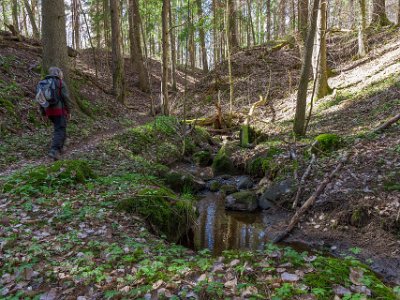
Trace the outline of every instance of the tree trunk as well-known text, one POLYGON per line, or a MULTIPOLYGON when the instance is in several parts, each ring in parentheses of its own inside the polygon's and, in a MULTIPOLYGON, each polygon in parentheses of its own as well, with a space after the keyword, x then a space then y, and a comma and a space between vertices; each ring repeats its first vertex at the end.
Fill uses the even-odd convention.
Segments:
POLYGON ((200 41, 201 53, 203 69, 206 74, 209 70, 208 67, 207 52, 206 47, 205 36, 204 25, 204 21, 202 5, 202 1, 200 0, 196 0, 198 17, 200 21, 199 28, 199 37, 200 41))
POLYGON ((271 0, 267 0, 266 4, 267 6, 267 13, 266 11, 267 19, 267 26, 266 24, 267 30, 267 41, 270 41, 271 39, 271 28, 272 24, 271 13, 271 0))
POLYGON ((169 51, 169 32, 168 23, 169 25, 168 18, 169 12, 170 0, 163 0, 162 13, 162 65, 163 63, 162 70, 162 104, 161 108, 164 115, 169 115, 169 107, 168 86, 168 73, 169 51))
POLYGON ((130 45, 131 53, 130 51, 131 59, 132 63, 139 75, 139 88, 144 92, 148 92, 150 88, 149 87, 148 71, 144 62, 141 44, 141 35, 140 30, 141 24, 141 20, 139 8, 137 0, 129 0, 129 15, 128 19, 129 27, 129 35, 130 45))
POLYGON ((281 37, 284 37, 286 33, 286 0, 280 0, 279 17, 279 33, 281 37))
POLYGON ((226 17, 225 24, 228 25, 228 28, 225 29, 226 40, 227 44, 227 49, 228 69, 229 82, 230 90, 230 98, 229 96, 230 102, 230 114, 234 113, 233 112, 234 94, 234 86, 232 72, 231 55, 231 51, 232 47, 230 44, 230 39, 228 35, 229 27, 228 22, 228 18, 229 19, 231 15, 228 6, 230 5, 228 0, 227 2, 226 15, 226 17))
POLYGON ((1 1, 1 6, 2 10, 3 20, 4 29, 7 30, 6 26, 4 25, 9 24, 8 17, 7 13, 6 12, 7 10, 5 1, 1 1))
POLYGON ((24 4, 28 14, 32 28, 33 33, 33 37, 36 39, 39 39, 40 37, 39 31, 36 24, 35 19, 35 17, 31 7, 28 1, 29 0, 24 0, 24 4))
MULTIPOLYGON (((251 31, 252 38, 253 44, 254 46, 256 43, 255 32, 254 27, 252 15, 252 5, 251 0, 247 0, 248 12, 249 24, 251 31)), ((250 43, 248 43, 248 46, 250 46, 250 43)))
POLYGON ((16 0, 12 0, 12 13, 13 25, 16 31, 19 33, 20 31, 18 17, 18 1, 16 0))
POLYGON ((122 55, 121 46, 122 45, 120 27, 120 0, 110 0, 111 24, 112 46, 112 60, 113 82, 113 92, 118 102, 125 104, 125 91, 124 68, 124 60, 122 55))
POLYGON ((312 65, 312 59, 314 42, 317 24, 318 15, 318 11, 320 0, 314 0, 310 27, 308 31, 305 48, 302 68, 297 97, 296 112, 294 122, 294 133, 298 135, 305 135, 305 117, 307 98, 307 92, 310 72, 312 65))
POLYGON ((373 0, 373 5, 372 20, 371 25, 374 26, 386 26, 391 24, 386 14, 386 0, 373 0))
POLYGON ((309 15, 308 8, 308 0, 299 0, 298 5, 299 7, 298 12, 299 18, 298 16, 299 23, 298 28, 299 26, 299 31, 302 36, 304 41, 306 41, 308 24, 308 13, 309 15))
POLYGON ((110 28, 109 22, 110 24, 109 12, 110 0, 103 0, 103 24, 104 44, 107 49, 110 49, 111 44, 110 37, 109 27, 110 28))
POLYGON ((75 49, 78 50, 81 48, 80 43, 80 14, 79 10, 80 6, 80 0, 73 0, 72 5, 73 16, 72 20, 73 26, 73 38, 75 49))
POLYGON ((58 67, 63 71, 65 79, 68 83, 69 75, 66 35, 66 24, 65 15, 64 0, 42 0, 42 33, 43 55, 43 60, 42 67, 44 73, 47 73, 48 69, 53 66, 58 67))
POLYGON ((173 18, 171 4, 169 7, 169 20, 170 34, 171 54, 171 69, 172 85, 172 89, 173 91, 177 91, 176 67, 176 59, 177 61, 175 34, 175 30, 173 27, 173 18))
POLYGON ((315 53, 315 67, 314 71, 316 83, 316 98, 318 99, 322 98, 331 93, 331 89, 328 84, 327 54, 326 40, 327 28, 327 0, 321 0, 321 2, 318 17, 318 31, 316 37, 316 41, 314 53, 315 53))
POLYGON ((359 23, 358 28, 359 28, 358 35, 358 55, 361 59, 361 57, 365 57, 367 52, 366 49, 366 28, 367 24, 366 17, 366 0, 357 0, 359 1, 360 11, 359 23))
POLYGON ((228 34, 230 49, 231 54, 235 52, 239 49, 239 44, 237 34, 236 10, 235 5, 235 0, 227 0, 228 18, 228 25, 229 31, 228 29, 229 35, 228 34))
POLYGON ((397 25, 400 26, 400 0, 398 0, 398 4, 397 17, 397 25))

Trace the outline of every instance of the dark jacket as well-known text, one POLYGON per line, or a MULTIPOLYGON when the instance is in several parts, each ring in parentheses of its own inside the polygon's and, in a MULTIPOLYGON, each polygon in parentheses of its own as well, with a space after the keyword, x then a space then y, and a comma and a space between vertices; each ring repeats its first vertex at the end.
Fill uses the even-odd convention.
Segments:
POLYGON ((68 89, 64 81, 59 78, 60 77, 52 76, 46 76, 46 79, 53 78, 56 82, 56 90, 55 94, 58 100, 57 104, 49 106, 50 107, 45 108, 45 109, 41 107, 41 110, 44 115, 49 116, 66 116, 70 113, 71 109, 71 102, 68 89))

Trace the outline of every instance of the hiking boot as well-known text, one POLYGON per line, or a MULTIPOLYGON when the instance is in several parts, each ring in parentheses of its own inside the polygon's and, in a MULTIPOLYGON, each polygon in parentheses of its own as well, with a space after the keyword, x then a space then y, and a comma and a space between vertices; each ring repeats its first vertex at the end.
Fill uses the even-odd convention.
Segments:
POLYGON ((58 150, 52 149, 51 149, 48 154, 48 156, 54 160, 55 161, 59 160, 60 158, 60 154, 58 150))

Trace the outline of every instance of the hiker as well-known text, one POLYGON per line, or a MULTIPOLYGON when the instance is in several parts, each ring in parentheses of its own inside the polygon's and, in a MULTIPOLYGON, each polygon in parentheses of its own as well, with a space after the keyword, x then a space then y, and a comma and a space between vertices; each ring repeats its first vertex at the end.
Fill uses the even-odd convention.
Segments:
POLYGON ((48 154, 52 159, 56 160, 60 159, 60 155, 62 154, 66 138, 66 133, 67 121, 69 121, 71 117, 71 103, 67 86, 63 80, 63 73, 61 69, 56 67, 49 67, 49 74, 39 84, 37 88, 37 93, 36 100, 40 105, 42 115, 47 117, 53 124, 54 130, 51 148, 48 154))

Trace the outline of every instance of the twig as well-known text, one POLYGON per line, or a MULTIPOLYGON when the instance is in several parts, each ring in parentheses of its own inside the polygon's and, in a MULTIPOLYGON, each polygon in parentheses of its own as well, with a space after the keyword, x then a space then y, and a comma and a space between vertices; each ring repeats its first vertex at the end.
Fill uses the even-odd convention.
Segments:
POLYGON ((293 203, 293 209, 295 209, 296 208, 300 198, 301 194, 303 190, 304 186, 306 180, 310 174, 312 169, 312 167, 316 159, 316 158, 315 154, 312 154, 312 158, 305 172, 302 177, 300 182, 299 185, 294 202, 293 203))
POLYGON ((339 170, 340 170, 350 157, 350 153, 347 152, 341 157, 340 162, 332 172, 327 176, 325 178, 315 191, 302 206, 295 214, 292 218, 288 226, 283 232, 273 239, 273 243, 278 243, 287 237, 287 236, 294 228, 300 220, 300 219, 310 207, 312 207, 317 199, 324 191, 329 182, 331 182, 339 170))
POLYGON ((388 128, 395 123, 400 120, 400 113, 385 123, 381 125, 372 132, 377 133, 378 133, 388 128))

